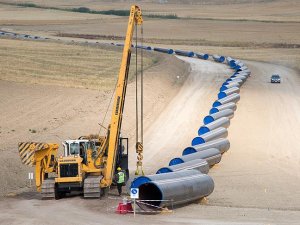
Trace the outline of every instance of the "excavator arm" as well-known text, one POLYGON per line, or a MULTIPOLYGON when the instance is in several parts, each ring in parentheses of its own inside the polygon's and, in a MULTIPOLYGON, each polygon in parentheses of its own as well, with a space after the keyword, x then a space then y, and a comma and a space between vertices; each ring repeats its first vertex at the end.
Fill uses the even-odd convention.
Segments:
POLYGON ((116 88, 111 119, 109 139, 108 148, 108 154, 104 173, 104 177, 101 181, 101 187, 107 187, 111 185, 113 179, 115 168, 116 156, 118 145, 118 141, 120 133, 125 99, 128 77, 131 55, 131 48, 134 29, 135 25, 142 25, 143 21, 141 10, 138 6, 134 5, 130 8, 130 13, 127 30, 122 59, 116 88))

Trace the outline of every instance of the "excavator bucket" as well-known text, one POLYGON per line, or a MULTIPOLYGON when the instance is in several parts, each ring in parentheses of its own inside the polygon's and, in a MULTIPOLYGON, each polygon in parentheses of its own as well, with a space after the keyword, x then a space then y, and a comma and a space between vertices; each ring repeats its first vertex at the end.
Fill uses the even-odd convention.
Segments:
POLYGON ((18 145, 19 154, 21 159, 21 162, 26 165, 32 166, 35 165, 36 160, 35 153, 44 149, 46 149, 48 148, 48 144, 46 143, 28 142, 20 142, 18 145))

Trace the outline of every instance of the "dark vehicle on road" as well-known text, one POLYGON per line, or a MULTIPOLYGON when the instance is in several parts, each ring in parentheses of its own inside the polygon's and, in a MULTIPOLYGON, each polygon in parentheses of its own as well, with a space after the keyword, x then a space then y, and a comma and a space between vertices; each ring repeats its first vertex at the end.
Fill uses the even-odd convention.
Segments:
POLYGON ((271 76, 271 83, 281 83, 281 79, 279 75, 277 74, 275 74, 271 76))

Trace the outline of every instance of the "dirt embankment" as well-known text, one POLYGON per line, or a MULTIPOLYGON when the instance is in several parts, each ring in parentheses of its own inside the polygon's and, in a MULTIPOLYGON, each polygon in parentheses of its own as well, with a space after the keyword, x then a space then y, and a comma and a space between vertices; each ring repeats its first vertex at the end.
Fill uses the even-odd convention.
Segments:
MULTIPOLYGON (((37 141, 61 143, 65 139, 76 138, 83 135, 94 133, 98 133, 100 127, 98 123, 102 122, 108 107, 108 112, 106 121, 103 125, 107 126, 110 116, 109 101, 113 91, 100 91, 39 85, 10 82, 0 80, 0 152, 1 156, 0 161, 0 196, 13 192, 18 192, 28 184, 27 178, 28 172, 34 169, 21 164, 18 154, 17 145, 19 141, 37 141)), ((144 87, 145 127, 147 127, 165 107, 179 89, 189 72, 189 65, 171 56, 157 55, 159 61, 144 72, 144 87)), ((131 82, 128 86, 123 123, 122 136, 132 138, 135 132, 135 84, 131 82)), ((130 138, 130 145, 134 145, 134 140, 130 138)), ((136 152, 131 148, 131 153, 136 152)))
MULTIPOLYGON (((300 125, 299 121, 299 74, 288 68, 272 64, 246 61, 253 74, 241 88, 241 100, 238 104, 238 108, 228 130, 231 147, 229 151, 223 155, 221 162, 209 171, 215 182, 215 190, 205 203, 200 204, 196 202, 187 206, 176 208, 173 214, 147 215, 138 215, 134 219, 132 215, 118 217, 114 211, 119 200, 107 199, 86 201, 77 196, 59 200, 59 204, 55 201, 40 201, 36 195, 29 192, 15 198, 5 198, 0 203, 0 216, 3 224, 38 224, 49 212, 56 215, 48 224, 80 224, 84 223, 93 224, 120 224, 255 224, 298 224, 300 216, 299 211, 299 153, 299 139, 296 135, 300 125), (276 72, 282 75, 282 84, 269 83, 270 74, 276 72), (72 212, 82 212, 73 214, 66 220, 65 208, 72 212)), ((167 163, 171 157, 179 155, 197 133, 198 129, 216 97, 220 85, 232 72, 226 65, 192 58, 181 58, 191 64, 191 73, 179 90, 178 86, 163 85, 176 93, 169 97, 172 99, 164 109, 165 104, 161 104, 161 108, 148 120, 149 125, 145 133, 145 165, 148 173, 167 163)), ((82 113, 73 119, 78 120, 75 124, 71 119, 69 124, 63 125, 65 130, 73 133, 80 129, 86 132, 93 128, 81 128, 80 122, 97 126, 86 116, 93 116, 92 113, 82 113), (67 129, 72 122, 74 127, 67 129)), ((154 93, 161 83, 159 81, 148 94, 154 93)), ((133 116, 125 121, 135 120, 133 116)), ((61 128, 54 131, 65 132, 61 128)), ((127 113, 133 113, 127 108, 127 113)), ((153 72, 162 67, 157 67, 153 72)), ((151 104, 147 104, 148 110, 151 104)), ((156 92, 153 99, 156 99, 156 92)))

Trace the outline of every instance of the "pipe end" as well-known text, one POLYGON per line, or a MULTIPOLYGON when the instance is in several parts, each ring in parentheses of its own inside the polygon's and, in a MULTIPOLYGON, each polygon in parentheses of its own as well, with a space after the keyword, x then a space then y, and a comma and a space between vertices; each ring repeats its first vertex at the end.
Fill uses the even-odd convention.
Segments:
POLYGON ((190 154, 197 152, 198 151, 194 148, 192 147, 188 147, 183 150, 182 156, 190 154))
POLYGON ((200 144, 205 143, 205 140, 203 138, 199 137, 195 137, 192 141, 191 145, 194 146, 200 144))
POLYGON ((169 162, 169 166, 180 164, 185 162, 180 158, 179 159, 178 157, 173 159, 169 162))
POLYGON ((219 110, 215 107, 211 108, 211 110, 209 112, 209 114, 213 114, 219 112, 219 110))
POLYGON ((198 134, 199 136, 206 133, 210 131, 210 129, 205 126, 201 126, 198 131, 198 134))
POLYGON ((163 167, 159 169, 156 173, 156 174, 160 174, 165 173, 174 172, 172 170, 167 167, 163 167))

